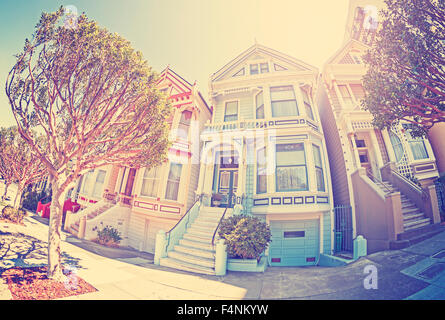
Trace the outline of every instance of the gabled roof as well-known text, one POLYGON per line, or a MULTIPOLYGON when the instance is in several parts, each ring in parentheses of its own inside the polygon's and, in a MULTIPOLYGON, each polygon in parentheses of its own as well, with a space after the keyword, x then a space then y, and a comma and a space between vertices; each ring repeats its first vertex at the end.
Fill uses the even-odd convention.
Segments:
POLYGON ((370 47, 359 41, 352 39, 350 39, 333 55, 326 61, 325 66, 329 64, 343 64, 343 63, 347 64, 348 62, 348 54, 353 51, 356 51, 365 53, 370 47))
POLYGON ((210 81, 216 81, 220 80, 228 74, 231 74, 231 72, 236 73, 242 64, 246 62, 247 60, 254 59, 258 57, 269 57, 290 67, 294 70, 303 71, 309 71, 318 72, 317 68, 300 60, 288 55, 267 47, 256 43, 250 47, 235 58, 233 59, 217 71, 211 75, 210 81))
POLYGON ((169 97, 185 94, 192 94, 196 93, 198 97, 194 97, 200 99, 211 114, 212 112, 211 108, 208 105, 206 101, 199 90, 196 89, 196 82, 192 84, 177 73, 168 65, 160 74, 159 78, 156 85, 160 88, 167 86, 169 88, 168 93, 169 97))

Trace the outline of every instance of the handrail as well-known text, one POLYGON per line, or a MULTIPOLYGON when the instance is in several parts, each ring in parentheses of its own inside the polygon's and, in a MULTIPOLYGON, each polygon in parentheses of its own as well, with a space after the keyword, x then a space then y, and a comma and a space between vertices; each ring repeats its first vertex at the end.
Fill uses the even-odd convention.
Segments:
POLYGON ((390 168, 391 174, 395 175, 409 185, 414 189, 418 191, 418 192, 422 194, 422 198, 425 199, 426 199, 429 197, 427 193, 421 187, 414 183, 410 180, 396 171, 390 168))
POLYGON ((381 180, 380 180, 374 176, 369 168, 367 168, 366 171, 368 177, 375 183, 377 182, 381 184, 384 188, 385 189, 387 194, 394 192, 381 180))
MULTIPOLYGON (((195 201, 193 204, 187 211, 178 221, 167 233, 166 231, 167 241, 167 246, 166 246, 168 249, 170 242, 170 237, 171 233, 183 220, 186 216, 188 220, 189 218, 189 214, 193 208, 194 208, 197 203, 197 202, 201 201, 201 194, 195 201)), ((187 222, 188 224, 188 221, 187 222)))
POLYGON ((222 220, 223 220, 228 208, 229 207, 226 207, 223 214, 220 219, 216 228, 213 234, 212 241, 212 245, 214 248, 214 242, 216 233, 220 226, 222 220))

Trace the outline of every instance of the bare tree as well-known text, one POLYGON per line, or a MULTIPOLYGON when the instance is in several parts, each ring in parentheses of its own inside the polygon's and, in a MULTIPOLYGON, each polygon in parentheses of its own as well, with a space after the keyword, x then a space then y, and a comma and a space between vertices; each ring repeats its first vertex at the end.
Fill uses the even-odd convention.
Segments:
POLYGON ((82 13, 73 24, 72 16, 69 24, 64 23, 64 8, 52 13, 43 13, 31 40, 26 39, 23 51, 17 55, 17 61, 7 77, 6 92, 20 133, 46 168, 52 188, 52 197, 48 244, 48 277, 61 281, 63 277, 60 256, 60 238, 63 201, 66 193, 81 175, 97 167, 109 164, 124 164, 135 167, 150 167, 160 164, 166 157, 168 145, 167 127, 165 119, 171 114, 165 96, 156 89, 156 75, 150 68, 140 52, 135 51, 127 40, 102 28, 82 13), (47 144, 44 149, 37 143, 33 128, 45 136, 47 144))

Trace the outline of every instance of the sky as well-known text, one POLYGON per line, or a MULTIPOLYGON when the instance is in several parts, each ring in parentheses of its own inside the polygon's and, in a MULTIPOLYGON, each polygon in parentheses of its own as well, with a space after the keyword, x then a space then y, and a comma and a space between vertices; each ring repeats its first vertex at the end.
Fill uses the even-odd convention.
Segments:
POLYGON ((99 25, 119 34, 131 42, 134 49, 141 51, 148 63, 155 71, 160 72, 168 65, 176 72, 191 83, 196 81, 200 91, 207 99, 209 76, 256 42, 294 57, 321 69, 323 65, 341 46, 345 31, 348 6, 349 0, 160 0, 70 0, 66 1, 48 0, 0 0, 0 126, 9 126, 15 124, 5 92, 4 87, 7 75, 14 64, 14 54, 20 52, 26 38, 30 38, 42 12, 54 12, 61 6, 74 6, 79 13, 85 12, 88 17, 97 21, 99 25))

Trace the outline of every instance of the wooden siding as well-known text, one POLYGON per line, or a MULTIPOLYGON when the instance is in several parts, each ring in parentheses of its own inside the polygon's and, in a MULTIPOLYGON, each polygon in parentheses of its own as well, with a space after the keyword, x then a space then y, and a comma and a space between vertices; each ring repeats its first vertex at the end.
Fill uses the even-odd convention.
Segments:
MULTIPOLYGON (((320 83, 320 87, 318 91, 318 96, 317 98, 320 117, 324 132, 326 143, 330 167, 334 201, 334 205, 346 204, 350 204, 349 190, 348 187, 347 174, 344 153, 337 126, 331 106, 330 101, 328 98, 324 83, 320 83)), ((330 90, 331 97, 333 103, 337 102, 334 90, 330 90)))

